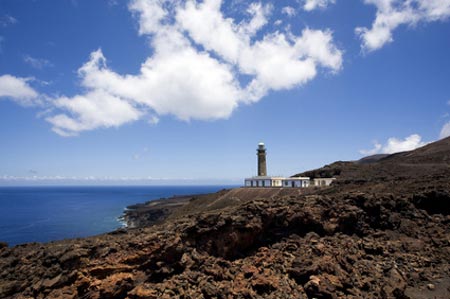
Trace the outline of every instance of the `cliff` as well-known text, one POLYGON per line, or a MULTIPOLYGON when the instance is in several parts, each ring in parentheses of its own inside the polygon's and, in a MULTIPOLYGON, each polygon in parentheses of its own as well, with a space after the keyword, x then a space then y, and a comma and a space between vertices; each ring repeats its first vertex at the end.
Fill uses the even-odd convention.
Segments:
POLYGON ((385 157, 369 163, 340 162, 334 165, 340 169, 338 180, 331 187, 319 189, 249 189, 241 188, 221 191, 215 194, 187 197, 176 207, 162 217, 140 222, 141 227, 121 230, 100 236, 42 244, 32 244, 0 249, 0 298, 399 298, 450 298, 450 167, 448 158, 450 154, 450 139, 445 139, 415 151, 385 157))

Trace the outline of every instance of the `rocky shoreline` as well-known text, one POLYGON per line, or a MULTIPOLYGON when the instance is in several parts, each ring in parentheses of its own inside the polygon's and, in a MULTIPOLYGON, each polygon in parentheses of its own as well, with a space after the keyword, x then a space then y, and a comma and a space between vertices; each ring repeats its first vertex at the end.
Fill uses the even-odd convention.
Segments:
POLYGON ((176 196, 169 198, 163 198, 144 203, 140 203, 128 206, 126 208, 119 219, 125 223, 127 228, 133 228, 140 227, 157 224, 163 221, 176 209, 187 204, 194 195, 187 195, 185 196, 176 196))

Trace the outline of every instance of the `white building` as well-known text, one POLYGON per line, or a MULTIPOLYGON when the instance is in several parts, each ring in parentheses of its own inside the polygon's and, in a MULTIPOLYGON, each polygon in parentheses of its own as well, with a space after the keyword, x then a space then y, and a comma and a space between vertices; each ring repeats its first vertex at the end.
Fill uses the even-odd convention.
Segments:
POLYGON ((245 187, 274 187, 297 188, 304 188, 310 186, 310 177, 301 177, 289 178, 281 177, 259 176, 254 177, 245 179, 245 187))
POLYGON ((305 188, 310 186, 310 178, 308 177, 293 177, 289 178, 285 178, 282 180, 283 184, 283 187, 288 188, 305 188))
POLYGON ((312 181, 312 185, 315 186, 328 186, 332 184, 332 182, 337 178, 314 178, 312 181))
POLYGON ((245 179, 245 186, 248 187, 282 187, 282 182, 283 178, 281 177, 260 176, 256 176, 254 177, 245 179))

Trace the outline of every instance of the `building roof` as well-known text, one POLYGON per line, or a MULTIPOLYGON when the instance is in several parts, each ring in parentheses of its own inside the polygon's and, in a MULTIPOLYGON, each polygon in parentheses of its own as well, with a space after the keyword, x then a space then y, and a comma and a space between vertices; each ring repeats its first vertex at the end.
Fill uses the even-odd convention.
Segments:
POLYGON ((250 178, 245 178, 248 179, 282 179, 285 177, 281 177, 267 176, 254 176, 250 178))
POLYGON ((299 177, 291 178, 276 176, 254 176, 250 178, 246 178, 245 180, 252 180, 250 179, 263 180, 273 179, 284 180, 310 180, 310 178, 308 177, 299 177))

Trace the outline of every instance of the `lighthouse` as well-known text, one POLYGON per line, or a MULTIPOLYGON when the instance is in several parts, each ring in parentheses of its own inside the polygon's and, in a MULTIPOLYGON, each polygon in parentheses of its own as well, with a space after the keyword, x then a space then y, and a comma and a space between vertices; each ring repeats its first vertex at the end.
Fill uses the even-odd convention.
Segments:
POLYGON ((267 176, 266 156, 266 149, 264 143, 263 144, 262 142, 258 144, 257 153, 258 165, 257 163, 258 169, 258 176, 267 176))

